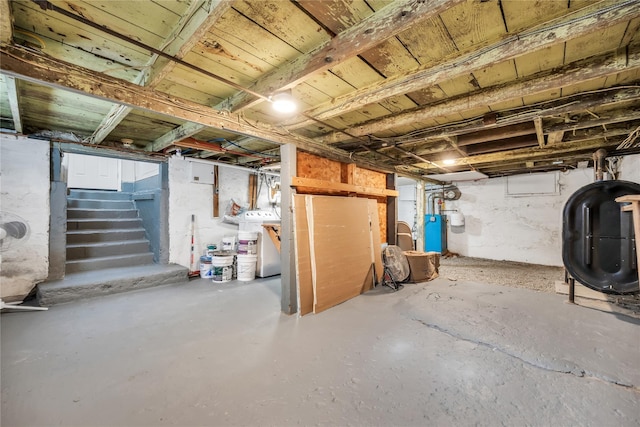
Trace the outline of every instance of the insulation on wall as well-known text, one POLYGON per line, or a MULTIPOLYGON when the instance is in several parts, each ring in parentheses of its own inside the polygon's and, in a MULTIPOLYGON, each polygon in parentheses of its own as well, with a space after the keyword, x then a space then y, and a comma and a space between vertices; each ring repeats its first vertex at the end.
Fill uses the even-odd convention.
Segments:
POLYGON ((381 246, 378 214, 376 200, 348 197, 312 196, 294 195, 294 215, 297 279, 300 314, 318 313, 345 301, 371 289, 376 279, 382 276, 381 246))

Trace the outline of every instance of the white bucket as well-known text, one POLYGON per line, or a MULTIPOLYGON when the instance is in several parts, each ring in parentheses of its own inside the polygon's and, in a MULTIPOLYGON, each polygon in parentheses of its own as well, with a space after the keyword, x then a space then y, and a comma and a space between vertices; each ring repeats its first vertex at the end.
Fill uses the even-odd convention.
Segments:
POLYGON ((256 266, 257 262, 257 255, 245 255, 237 254, 237 280, 242 281, 250 281, 255 279, 256 266))
POLYGON ((235 241, 236 237, 234 236, 224 236, 222 240, 222 250, 235 250, 235 241))
POLYGON ((257 246, 258 234, 257 232, 239 231, 238 234, 238 248, 237 253, 244 255, 257 255, 257 246))
POLYGON ((212 273, 211 277, 214 283, 223 283, 228 282, 232 279, 233 273, 233 256, 212 256, 212 273))
POLYGON ((201 258, 200 256, 200 277, 203 278, 212 278, 212 264, 211 257, 206 256, 202 256, 201 258))

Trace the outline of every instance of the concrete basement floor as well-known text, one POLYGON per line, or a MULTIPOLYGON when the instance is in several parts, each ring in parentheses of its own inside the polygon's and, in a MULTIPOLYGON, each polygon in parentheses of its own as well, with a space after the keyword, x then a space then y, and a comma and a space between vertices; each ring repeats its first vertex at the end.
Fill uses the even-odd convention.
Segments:
POLYGON ((421 284, 409 284, 395 294, 382 287, 322 313, 301 318, 280 314, 280 278, 217 285, 201 278, 182 285, 168 285, 56 306, 45 312, 2 313, 1 320, 2 426, 74 425, 79 426, 245 425, 254 426, 326 425, 403 426, 487 425, 640 426, 640 320, 567 304, 564 296, 524 289, 443 279, 421 284))

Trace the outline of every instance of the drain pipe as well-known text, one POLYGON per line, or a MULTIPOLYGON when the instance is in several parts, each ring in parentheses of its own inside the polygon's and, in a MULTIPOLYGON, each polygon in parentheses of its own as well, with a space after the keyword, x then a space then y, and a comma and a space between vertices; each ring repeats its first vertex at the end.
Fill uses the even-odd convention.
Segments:
POLYGON ((603 181, 604 179, 605 166, 605 162, 607 151, 601 148, 601 149, 597 150, 593 155, 594 166, 595 178, 596 181, 603 181))

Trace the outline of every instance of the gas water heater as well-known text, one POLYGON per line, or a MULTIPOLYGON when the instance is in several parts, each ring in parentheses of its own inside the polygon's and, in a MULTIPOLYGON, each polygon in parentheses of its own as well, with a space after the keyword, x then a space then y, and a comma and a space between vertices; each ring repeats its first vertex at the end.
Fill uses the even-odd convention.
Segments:
POLYGON ((424 248, 425 252, 435 252, 444 253, 447 251, 446 226, 446 216, 442 215, 428 214, 425 217, 425 235, 424 240, 425 244, 424 248))

